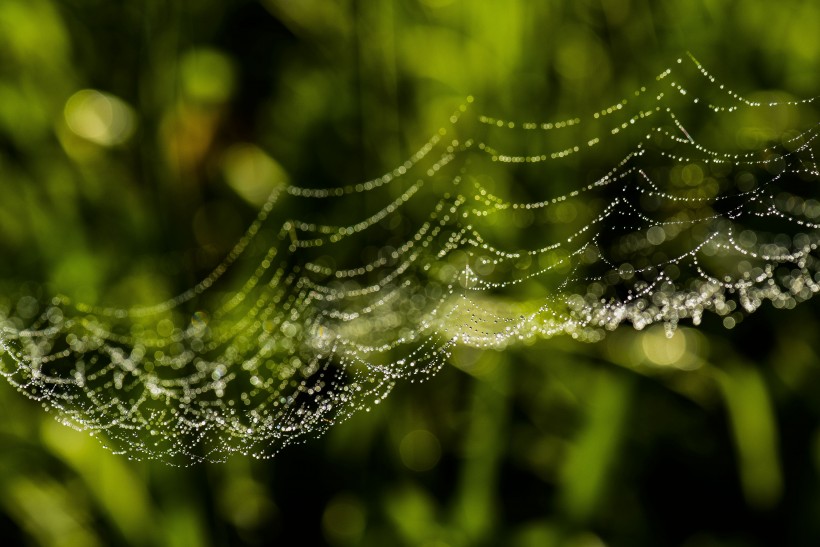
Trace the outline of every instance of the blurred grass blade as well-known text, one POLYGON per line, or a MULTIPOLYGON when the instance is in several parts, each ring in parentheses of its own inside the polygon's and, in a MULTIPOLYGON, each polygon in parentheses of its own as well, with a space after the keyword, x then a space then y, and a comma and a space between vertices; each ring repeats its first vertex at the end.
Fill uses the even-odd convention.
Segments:
POLYGON ((757 509, 770 509, 778 503, 782 494, 782 474, 778 451, 778 439, 777 428, 771 401, 761 374, 757 369, 749 366, 731 365, 717 376, 726 403, 739 462, 740 479, 745 497, 750 506, 757 509))
POLYGON ((587 521, 596 510, 599 502, 605 494, 617 456, 624 428, 626 424, 634 388, 634 380, 630 377, 602 370, 598 373, 589 403, 585 424, 578 435, 573 448, 569 454, 562 475, 563 488, 562 505, 568 516, 577 521, 587 521))

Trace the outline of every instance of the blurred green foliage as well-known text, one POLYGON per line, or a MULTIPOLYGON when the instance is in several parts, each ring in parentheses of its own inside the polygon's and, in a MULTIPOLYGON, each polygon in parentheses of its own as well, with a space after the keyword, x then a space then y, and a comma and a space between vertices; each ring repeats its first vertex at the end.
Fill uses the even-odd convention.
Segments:
MULTIPOLYGON (((738 90, 776 90, 798 97, 820 95, 820 5, 814 2, 591 0, 273 0, 220 2, 212 0, 1 0, 0 10, 0 271, 3 278, 36 281, 85 301, 117 304, 158 301, 194 283, 230 249, 271 187, 290 181, 316 187, 364 180, 405 160, 469 93, 478 96, 488 112, 523 119, 554 119, 594 110, 624 95, 688 50, 738 90)), ((7 386, 0 386, 0 529, 7 545, 405 545, 435 547, 474 545, 546 546, 649 545, 719 546, 816 545, 820 538, 820 379, 817 305, 810 303, 790 311, 765 309, 729 332, 708 318, 700 331, 681 329, 673 346, 659 345, 660 331, 619 330, 600 344, 584 345, 560 338, 501 353, 459 349, 446 369, 425 385, 403 385, 377 409, 334 428, 323 438, 289 449, 268 463, 234 457, 229 463, 179 469, 112 456, 95 439, 63 427, 7 386)), ((517 193, 511 173, 497 172, 492 183, 502 192, 517 193)), ((593 167, 568 162, 579 180, 593 167)))

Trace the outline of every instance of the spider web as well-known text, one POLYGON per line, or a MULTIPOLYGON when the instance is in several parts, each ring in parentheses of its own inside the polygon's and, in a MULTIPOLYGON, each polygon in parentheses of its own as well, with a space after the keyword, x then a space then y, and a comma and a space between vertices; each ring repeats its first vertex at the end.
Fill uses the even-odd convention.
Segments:
POLYGON ((136 459, 155 459, 178 464, 223 460, 234 452, 266 459, 290 444, 303 442, 357 413, 377 406, 399 381, 425 380, 438 372, 457 345, 496 349, 562 334, 593 343, 625 322, 638 330, 662 322, 670 338, 681 320, 698 325, 705 313, 716 314, 729 329, 766 302, 789 309, 820 291, 817 255, 820 202, 816 201, 818 123, 814 122, 813 99, 776 101, 769 94, 749 99, 725 87, 691 55, 627 97, 589 115, 552 121, 514 121, 477 113, 472 97, 405 163, 372 180, 333 188, 282 186, 273 193, 225 260, 197 285, 165 302, 125 309, 91 306, 60 296, 17 295, 16 302, 0 310, 1 373, 18 390, 41 403, 63 423, 98 436, 112 450, 136 459), (493 182, 506 177, 514 187, 493 182))

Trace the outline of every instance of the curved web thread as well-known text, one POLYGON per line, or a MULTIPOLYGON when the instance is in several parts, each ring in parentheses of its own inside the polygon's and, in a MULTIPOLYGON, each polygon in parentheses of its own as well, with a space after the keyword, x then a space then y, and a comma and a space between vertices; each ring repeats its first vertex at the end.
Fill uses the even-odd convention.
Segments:
POLYGON ((790 308, 820 291, 817 256, 820 202, 816 201, 818 124, 782 129, 753 150, 723 150, 701 141, 686 121, 692 111, 708 121, 700 129, 726 148, 722 134, 765 119, 806 119, 814 100, 781 102, 747 99, 722 85, 692 56, 626 98, 586 116, 547 122, 517 122, 472 112, 471 98, 454 113, 448 123, 403 164, 373 180, 332 188, 283 187, 276 190, 224 261, 198 284, 166 302, 126 309, 90 306, 59 295, 45 302, 30 295, 20 296, 13 309, 2 310, 2 373, 17 389, 40 402, 66 424, 100 436, 111 449, 129 456, 182 464, 222 460, 235 452, 265 459, 381 402, 399 381, 427 379, 443 366, 456 344, 495 349, 561 334, 593 342, 625 322, 639 329, 662 322, 671 336, 680 320, 699 324, 705 312, 716 314, 729 329, 768 300, 776 307, 790 308), (565 173, 577 158, 613 157, 610 168, 581 185, 565 173), (492 174, 521 169, 513 174, 526 188, 524 200, 508 196, 509 188, 493 189, 492 174), (703 95, 688 91, 689 84, 706 88, 703 95))

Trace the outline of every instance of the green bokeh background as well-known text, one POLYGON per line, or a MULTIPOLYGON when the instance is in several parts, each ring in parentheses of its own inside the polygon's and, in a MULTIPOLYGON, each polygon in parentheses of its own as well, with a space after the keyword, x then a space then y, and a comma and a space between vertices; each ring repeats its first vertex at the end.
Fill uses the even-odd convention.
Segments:
MULTIPOLYGON (((437 129, 469 93, 475 95, 486 112, 517 119, 553 120, 590 112, 621 99, 688 51, 739 91, 777 90, 794 97, 820 96, 820 4, 810 2, 591 0, 564 2, 553 0, 0 0, 0 278, 35 281, 85 301, 120 304, 161 300, 194 283, 220 259, 247 226, 271 184, 287 181, 305 186, 329 186, 367 180, 401 163, 437 129), (118 98, 132 130, 83 139, 72 129, 69 98, 80 89, 95 89, 118 98)), ((7 385, 0 385, 0 533, 6 545, 401 545, 435 547, 484 545, 539 546, 711 546, 816 545, 820 540, 820 346, 817 304, 810 302, 788 311, 765 308, 729 332, 708 317, 702 330, 685 332, 688 372, 650 364, 656 330, 641 334, 624 327, 597 345, 559 338, 501 352, 461 349, 434 379, 422 385, 402 385, 374 412, 357 416, 326 434, 263 462, 235 456, 228 463, 177 468, 114 457, 87 435, 67 429, 7 385)), ((499 189, 514 184, 501 172, 494 182, 499 189)), ((569 164, 583 180, 591 165, 569 164)))

